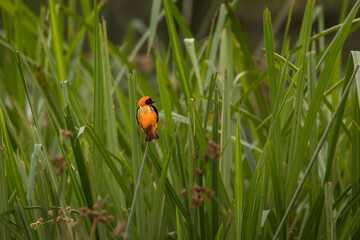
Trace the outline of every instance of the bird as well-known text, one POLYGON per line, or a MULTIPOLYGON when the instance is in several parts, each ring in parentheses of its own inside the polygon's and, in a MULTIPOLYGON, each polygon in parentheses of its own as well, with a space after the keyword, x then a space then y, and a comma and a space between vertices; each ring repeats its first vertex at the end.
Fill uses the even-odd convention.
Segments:
POLYGON ((136 113, 136 117, 137 121, 141 128, 141 129, 145 134, 145 142, 151 142, 152 140, 156 140, 160 138, 157 132, 156 131, 157 127, 157 123, 159 119, 157 108, 152 104, 155 103, 149 96, 146 96, 141 98, 138 102, 139 107, 137 109, 136 113))

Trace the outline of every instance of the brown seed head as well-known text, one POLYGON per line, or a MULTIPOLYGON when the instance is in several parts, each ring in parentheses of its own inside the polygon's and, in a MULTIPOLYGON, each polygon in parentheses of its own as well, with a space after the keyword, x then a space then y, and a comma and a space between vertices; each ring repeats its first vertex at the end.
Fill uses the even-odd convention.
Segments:
POLYGON ((196 206, 194 207, 199 206, 200 206, 198 199, 196 196, 193 196, 191 201, 193 206, 196 206))
POLYGON ((84 207, 80 209, 80 216, 81 218, 85 218, 88 217, 91 211, 88 207, 84 207))
POLYGON ((202 171, 200 168, 196 168, 193 175, 194 175, 195 178, 197 178, 201 175, 202 175, 203 172, 202 171))
POLYGON ((69 224, 71 222, 71 218, 69 217, 65 217, 66 224, 67 222, 69 224))
POLYGON ((63 173, 65 169, 68 164, 64 158, 63 156, 55 156, 51 161, 58 166, 58 171, 57 169, 56 175, 59 176, 63 174, 61 173, 63 173))
POLYGON ((56 221, 56 222, 61 223, 62 223, 63 219, 61 216, 57 216, 56 221))
POLYGON ((93 210, 98 210, 100 206, 100 204, 99 203, 95 203, 93 206, 93 210))
POLYGON ((202 158, 203 160, 207 161, 211 158, 210 157, 206 152, 205 154, 203 154, 202 158))
POLYGON ((61 135, 65 138, 74 137, 75 136, 73 132, 72 131, 64 130, 62 128, 61 133, 61 135))
POLYGON ((124 237, 125 238, 124 234, 126 229, 127 221, 124 220, 119 223, 118 224, 115 228, 113 232, 114 237, 116 238, 120 238, 124 237))
POLYGON ((72 210, 70 206, 67 206, 66 209, 68 213, 71 213, 72 210))
POLYGON ((227 210, 227 214, 230 216, 232 212, 230 208, 227 210))
POLYGON ((72 228, 76 226, 77 225, 77 221, 76 223, 72 218, 73 222, 72 220, 69 225, 71 226, 69 227, 73 227, 72 228))
POLYGON ((206 188, 205 193, 209 199, 210 198, 213 197, 215 193, 212 189, 207 189, 206 188))
POLYGON ((202 194, 196 194, 198 195, 194 195, 192 198, 192 205, 196 207, 198 207, 202 205, 204 199, 203 198, 202 194))
POLYGON ((211 140, 208 143, 207 147, 212 159, 218 159, 220 156, 220 146, 216 143, 211 140))
POLYGON ((194 185, 195 186, 191 188, 191 191, 194 193, 198 193, 205 192, 206 188, 202 186, 194 185))
POLYGON ((37 224, 36 223, 32 223, 31 222, 30 227, 35 230, 36 228, 37 230, 37 224))
POLYGON ((101 213, 101 215, 107 217, 108 215, 108 211, 107 210, 103 210, 101 213))
POLYGON ((64 162, 64 157, 60 155, 56 156, 51 159, 52 163, 58 164, 56 165, 62 164, 63 160, 64 162))
POLYGON ((188 194, 185 188, 181 190, 181 195, 185 197, 189 196, 188 195, 188 194))
POLYGON ((110 215, 109 214, 108 219, 110 222, 114 220, 114 216, 110 215))

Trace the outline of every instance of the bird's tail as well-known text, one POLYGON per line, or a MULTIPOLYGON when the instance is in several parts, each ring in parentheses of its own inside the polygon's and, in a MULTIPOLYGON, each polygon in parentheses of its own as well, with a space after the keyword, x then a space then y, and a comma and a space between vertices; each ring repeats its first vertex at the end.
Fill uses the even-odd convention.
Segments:
POLYGON ((157 133, 156 131, 155 133, 151 135, 147 135, 146 133, 145 138, 145 142, 151 142, 152 140, 156 140, 160 138, 158 134, 157 133))

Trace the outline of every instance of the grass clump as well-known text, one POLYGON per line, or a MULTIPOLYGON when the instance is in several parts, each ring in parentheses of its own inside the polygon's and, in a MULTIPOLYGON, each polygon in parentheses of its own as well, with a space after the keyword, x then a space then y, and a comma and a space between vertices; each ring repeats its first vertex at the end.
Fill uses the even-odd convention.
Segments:
POLYGON ((125 38, 122 46, 117 46, 107 39, 106 19, 99 20, 99 12, 104 2, 49 0, 47 7, 42 7, 36 16, 25 3, 10 1, 1 2, 0 48, 0 239, 47 239, 106 238, 159 239, 169 238, 186 239, 340 239, 359 238, 360 194, 360 154, 359 149, 360 101, 359 74, 360 51, 343 52, 346 40, 359 26, 357 16, 360 0, 348 9, 348 1, 344 1, 339 24, 324 30, 324 14, 321 6, 310 0, 306 2, 298 38, 290 40, 289 34, 293 5, 286 5, 288 16, 283 18, 284 31, 280 37, 269 10, 265 9, 263 15, 263 46, 252 53, 241 24, 234 11, 238 1, 220 3, 205 39, 197 39, 180 13, 178 4, 170 0, 153 0, 149 26, 137 41, 125 38), (144 144, 142 133, 136 121, 137 100, 143 96, 151 96, 159 110, 158 132, 161 137, 156 143, 144 144), (158 23, 166 23, 169 43, 163 42, 157 37, 158 23), (259 66, 254 60, 259 49, 265 64, 259 66), (136 65, 135 60, 142 58, 143 66, 136 65), (149 55, 141 55, 144 48, 149 55))

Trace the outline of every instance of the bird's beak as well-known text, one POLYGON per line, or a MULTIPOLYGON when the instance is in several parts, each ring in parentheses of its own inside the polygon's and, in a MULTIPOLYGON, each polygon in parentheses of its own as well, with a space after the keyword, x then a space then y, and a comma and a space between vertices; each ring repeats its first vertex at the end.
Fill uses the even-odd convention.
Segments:
POLYGON ((151 104, 155 103, 154 99, 153 101, 152 99, 151 104))

